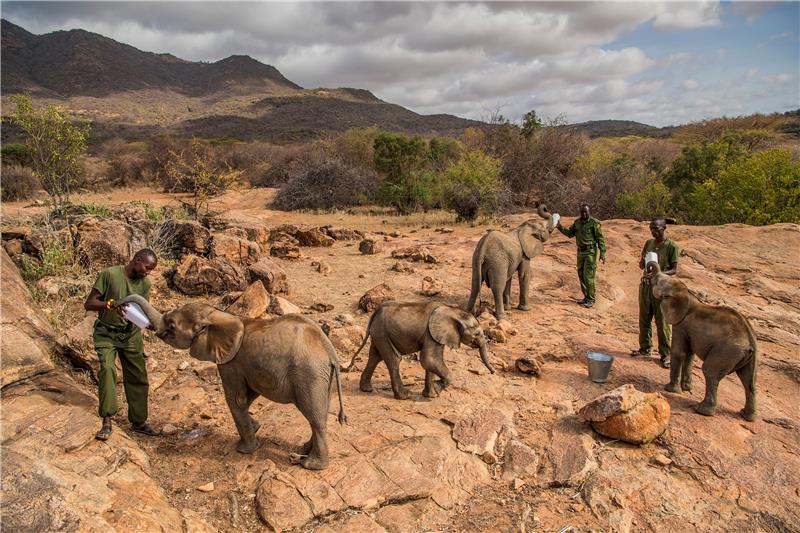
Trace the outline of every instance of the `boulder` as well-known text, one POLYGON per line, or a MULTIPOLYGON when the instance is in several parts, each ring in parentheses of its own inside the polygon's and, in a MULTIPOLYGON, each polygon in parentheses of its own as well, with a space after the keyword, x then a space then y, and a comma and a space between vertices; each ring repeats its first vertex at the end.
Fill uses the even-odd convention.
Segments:
POLYGON ((243 238, 258 244, 261 250, 265 251, 270 249, 270 243, 271 231, 265 225, 258 223, 243 222, 234 224, 229 228, 238 230, 243 234, 243 238))
POLYGON ((224 258, 236 264, 243 265, 249 265, 257 262, 261 253, 260 246, 254 242, 225 233, 216 233, 211 236, 210 249, 210 258, 224 258))
POLYGON ((27 240, 31 234, 32 230, 30 226, 16 226, 12 227, 6 227, 1 230, 2 241, 13 240, 27 240))
POLYGON ((504 410, 493 407, 474 411, 457 420, 452 428, 452 436, 460 450, 480 456, 485 462, 492 464, 496 462, 498 456, 502 455, 497 451, 504 447, 504 441, 515 434, 515 430, 512 416, 504 410))
POLYGON ((364 339, 365 333, 365 329, 357 325, 344 325, 336 321, 324 321, 321 325, 322 328, 339 354, 353 354, 359 347, 364 339))
POLYGON ((267 311, 271 314, 281 316, 288 314, 297 314, 302 313, 302 310, 296 305, 282 297, 273 295, 271 296, 269 305, 267 311))
POLYGON ((235 315, 250 318, 258 318, 269 308, 270 297, 261 281, 257 281, 252 283, 242 292, 238 298, 225 309, 228 312, 235 315))
POLYGON ((392 257, 398 259, 404 259, 416 262, 438 263, 437 259, 426 246, 413 246, 394 250, 391 254, 392 257))
POLYGON ((486 332, 487 337, 493 341, 499 343, 507 343, 507 334, 501 329, 495 326, 496 327, 490 327, 486 332))
POLYGON ((405 273, 414 273, 416 272, 409 262, 405 261, 396 261, 389 269, 396 272, 405 273))
POLYGON ((669 423, 670 409, 669 403, 659 393, 643 393, 637 390, 629 383, 596 398, 581 408, 578 413, 582 421, 589 421, 597 432, 610 438, 616 439, 635 444, 645 444, 660 436, 666 429, 669 423))
POLYGON ((209 230, 196 221, 182 220, 168 220, 157 229, 153 240, 157 248, 167 251, 173 257, 180 258, 187 254, 202 255, 208 255, 211 237, 209 230))
POLYGON ((209 294, 223 294, 230 291, 244 290, 247 286, 247 281, 244 270, 223 258, 209 259, 193 255, 187 255, 174 269, 171 273, 171 281, 175 288, 186 295, 197 296, 209 294))
POLYGON ((23 249, 24 241, 20 239, 12 239, 3 241, 3 246, 8 254, 12 257, 23 253, 23 249))
POLYGON ((359 307, 366 312, 371 312, 377 309, 378 306, 385 301, 394 300, 395 296, 393 290, 385 283, 383 283, 374 287, 365 293, 359 300, 359 307))
POLYGON ((335 241, 334 239, 321 231, 320 228, 313 228, 311 229, 298 231, 295 236, 301 246, 316 247, 331 247, 335 241))
POLYGON ((289 285, 286 273, 280 265, 268 258, 263 257, 256 263, 249 266, 248 271, 250 281, 261 281, 269 294, 289 293, 289 285))
POLYGON ((43 318, 33 303, 17 268, 4 250, 0 250, 0 294, 0 344, 2 344, 2 364, 0 368, 0 386, 5 387, 10 384, 54 369, 50 354, 56 349, 55 332, 49 322, 43 318))
POLYGON ((359 244, 359 250, 362 254, 367 255, 373 255, 382 252, 383 246, 381 242, 370 238, 367 238, 362 240, 359 244))
POLYGON ((538 377, 542 371, 544 363, 542 358, 538 356, 533 357, 529 356, 523 356, 515 360, 515 366, 520 372, 538 377))
POLYGON ((280 241, 272 244, 270 251, 270 255, 274 257, 293 260, 300 259, 302 255, 298 245, 295 244, 288 241, 280 241))
POLYGON ((99 369, 99 362, 97 356, 94 351, 94 347, 92 338, 96 317, 93 313, 91 316, 87 316, 67 330, 57 341, 61 351, 71 362, 75 366, 82 368, 89 369, 95 372, 99 369))
POLYGON ((316 271, 322 274, 328 274, 332 272, 332 268, 328 263, 321 261, 315 261, 310 264, 316 271))
POLYGON ((426 276, 422 279, 420 293, 425 296, 435 296, 441 293, 443 289, 443 286, 440 281, 433 277, 429 276, 426 276))
POLYGON ((99 219, 95 217, 87 217, 77 226, 77 251, 82 263, 90 270, 96 272, 108 267, 127 263, 135 252, 148 246, 143 233, 127 223, 112 219, 99 219))
POLYGON ((525 478, 535 477, 537 473, 539 464, 539 458, 535 451, 526 445, 516 440, 511 440, 505 447, 502 479, 510 481, 520 477, 525 478))
POLYGON ((338 241, 353 240, 358 240, 363 238, 363 233, 354 229, 331 225, 327 225, 320 228, 321 231, 332 238, 338 241))

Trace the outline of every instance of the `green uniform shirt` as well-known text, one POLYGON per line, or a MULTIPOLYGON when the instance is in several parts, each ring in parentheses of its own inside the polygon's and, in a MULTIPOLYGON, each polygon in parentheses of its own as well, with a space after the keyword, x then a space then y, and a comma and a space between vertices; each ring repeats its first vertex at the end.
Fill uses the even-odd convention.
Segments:
POLYGON ((575 236, 579 254, 589 254, 594 255, 597 248, 599 248, 601 255, 605 255, 606 249, 600 222, 590 216, 585 222, 580 218, 576 219, 569 228, 558 227, 559 231, 566 236, 571 238, 575 236))
MULTIPOLYGON (((659 267, 662 272, 669 269, 674 265, 677 265, 679 256, 679 247, 673 241, 665 238, 660 247, 656 248, 655 239, 649 239, 646 243, 641 254, 640 261, 644 261, 645 254, 649 252, 653 252, 657 253, 659 267)), ((647 284, 649 279, 644 275, 642 281, 647 284)))
MULTIPOLYGON (((126 276, 123 266, 114 266, 103 270, 99 274, 93 288, 99 291, 103 300, 108 301, 109 299, 118 300, 130 295, 135 294, 140 295, 146 299, 149 299, 150 281, 145 278, 139 279, 131 279, 126 276)), ((117 327, 122 326, 126 326, 128 323, 118 315, 116 311, 107 309, 99 312, 98 315, 100 322, 117 327)))

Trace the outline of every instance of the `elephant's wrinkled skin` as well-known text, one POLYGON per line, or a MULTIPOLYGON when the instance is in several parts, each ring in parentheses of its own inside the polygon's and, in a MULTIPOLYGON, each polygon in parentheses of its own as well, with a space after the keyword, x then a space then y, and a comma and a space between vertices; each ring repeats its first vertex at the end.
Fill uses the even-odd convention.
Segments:
POLYGON ((536 211, 543 220, 529 219, 510 232, 490 231, 480 239, 473 254, 471 291, 467 307, 467 312, 473 312, 480 293, 481 286, 484 281, 492 291, 495 303, 495 314, 498 320, 505 318, 505 310, 510 304, 511 281, 515 272, 519 275, 520 292, 518 308, 523 311, 528 310, 528 291, 530 279, 530 260, 542 253, 544 244, 556 226, 546 207, 542 203, 536 211))
POLYGON ((116 306, 132 301, 143 309, 153 325, 159 338, 175 348, 188 349, 193 358, 217 363, 226 400, 241 438, 236 450, 243 453, 251 453, 259 446, 255 435, 258 425, 249 415, 248 408, 259 395, 277 403, 293 403, 311 424, 312 437, 303 447, 301 455, 292 454, 292 458, 307 469, 325 469, 329 463, 326 430, 331 381, 336 378, 340 407, 338 418, 341 424, 345 421, 337 357, 333 345, 317 324, 302 316, 289 314, 272 320, 245 319, 229 314, 203 303, 191 303, 162 315, 141 297, 133 295, 119 301, 116 306))
POLYGON ((402 355, 420 352, 419 361, 426 372, 423 395, 428 398, 438 396, 438 392, 451 383, 450 375, 443 358, 444 345, 456 349, 462 342, 479 349, 482 362, 494 374, 494 370, 489 362, 484 334, 475 317, 459 308, 436 302, 423 302, 407 303, 391 301, 382 303, 371 317, 367 327, 367 335, 345 371, 349 371, 368 339, 372 337, 368 360, 360 379, 360 389, 365 392, 372 392, 371 378, 378 363, 383 360, 389 369, 391 384, 395 398, 406 399, 410 396, 402 382, 399 370, 402 355), (440 381, 435 381, 435 376, 439 377, 440 381))
POLYGON ((668 392, 692 391, 692 362, 695 354, 703 361, 702 370, 706 384, 705 399, 694 407, 698 413, 709 416, 714 414, 717 402, 717 390, 720 380, 735 371, 745 389, 745 408, 739 413, 746 419, 752 421, 756 415, 756 383, 758 358, 756 337, 748 321, 738 312, 732 308, 704 304, 691 294, 684 283, 660 272, 657 263, 652 262, 647 265, 655 297, 661 300, 661 309, 665 318, 672 326, 670 382, 665 388, 668 392))

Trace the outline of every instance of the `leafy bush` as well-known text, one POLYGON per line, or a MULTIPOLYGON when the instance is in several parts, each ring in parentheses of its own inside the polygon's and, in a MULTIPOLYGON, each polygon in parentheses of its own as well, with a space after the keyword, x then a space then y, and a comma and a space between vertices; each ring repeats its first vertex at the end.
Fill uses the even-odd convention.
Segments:
POLYGON ((111 216, 111 211, 110 207, 104 204, 86 203, 81 203, 76 206, 84 211, 87 214, 92 215, 103 218, 107 218, 111 216))
POLYGON ((440 172, 446 169, 449 165, 458 160, 461 156, 463 151, 461 145, 454 139, 443 137, 433 137, 429 142, 429 156, 431 168, 435 171, 440 172))
POLYGON ((62 275, 69 271, 75 272, 76 270, 80 270, 79 263, 76 257, 74 249, 71 242, 67 242, 60 236, 54 233, 47 236, 42 245, 41 260, 27 256, 23 256, 22 261, 21 275, 28 280, 38 280, 45 276, 62 275))
POLYGON ((280 189, 272 204, 274 208, 283 210, 306 209, 331 209, 356 205, 374 201, 377 189, 378 177, 375 172, 347 164, 337 159, 320 157, 308 162, 301 172, 294 176, 280 189))
POLYGON ((691 222, 702 224, 744 223, 758 225, 786 222, 800 223, 800 163, 792 161, 788 151, 773 149, 736 159, 720 170, 715 177, 707 180, 700 184, 689 194, 688 203, 690 210, 688 214, 691 222))
POLYGON ((426 141, 419 136, 409 137, 403 134, 386 132, 378 135, 374 141, 375 159, 375 169, 384 176, 379 185, 378 198, 381 203, 395 207, 400 213, 405 214, 427 207, 432 195, 432 181, 427 173, 423 172, 428 154, 428 147, 426 141))
POLYGON ((74 125, 68 115, 56 106, 50 105, 43 109, 35 109, 29 94, 18 94, 11 97, 16 107, 11 119, 26 133, 26 144, 33 154, 32 164, 33 172, 52 199, 53 205, 57 208, 69 203, 70 190, 77 184, 81 175, 80 155, 84 152, 89 128, 74 125))
POLYGON ((15 201, 30 199, 40 187, 39 181, 35 177, 30 169, 19 165, 2 165, 1 193, 2 201, 15 201))
POLYGON ((366 128, 359 128, 349 129, 335 139, 332 144, 332 149, 333 155, 348 165, 365 169, 374 170, 375 160, 375 141, 381 131, 376 127, 370 127, 366 128))
POLYGON ((628 191, 618 194, 616 198, 616 216, 623 218, 632 218, 638 220, 648 220, 658 216, 663 216, 671 213, 671 196, 670 192, 663 182, 657 181, 637 191, 628 191))
POLYGON ((481 213, 494 213, 500 208, 503 200, 504 185, 500 177, 502 162, 498 159, 478 150, 472 150, 465 153, 461 159, 451 164, 443 174, 444 206, 456 212, 459 220, 472 221, 481 213))
POLYGON ((0 146, 0 151, 3 165, 32 166, 33 156, 33 152, 31 148, 25 144, 21 143, 7 143, 0 146))

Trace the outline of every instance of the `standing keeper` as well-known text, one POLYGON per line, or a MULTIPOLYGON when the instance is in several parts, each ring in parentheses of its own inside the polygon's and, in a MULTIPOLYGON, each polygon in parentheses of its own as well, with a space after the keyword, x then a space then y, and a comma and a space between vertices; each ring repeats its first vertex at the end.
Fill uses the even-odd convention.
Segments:
POLYGON ((601 262, 605 263, 606 248, 604 238, 599 221, 591 217, 588 204, 583 204, 580 208, 580 217, 566 230, 559 221, 557 228, 564 235, 570 238, 576 237, 577 251, 577 268, 580 285, 584 298, 579 304, 587 308, 594 307, 596 295, 595 279, 597 252, 599 248, 601 262))
POLYGON ((95 438, 105 441, 110 437, 112 431, 111 418, 118 410, 116 394, 116 378, 115 357, 119 355, 123 373, 123 384, 128 406, 128 417, 134 431, 149 435, 159 435, 158 431, 146 422, 148 415, 148 391, 149 385, 143 349, 141 329, 121 317, 122 307, 112 309, 113 302, 134 293, 149 299, 150 281, 145 278, 157 265, 157 257, 151 249, 141 249, 126 266, 112 266, 100 272, 84 306, 87 311, 98 311, 98 319, 94 322, 93 343, 101 365, 97 377, 99 385, 99 415, 102 419, 102 426, 95 438))

